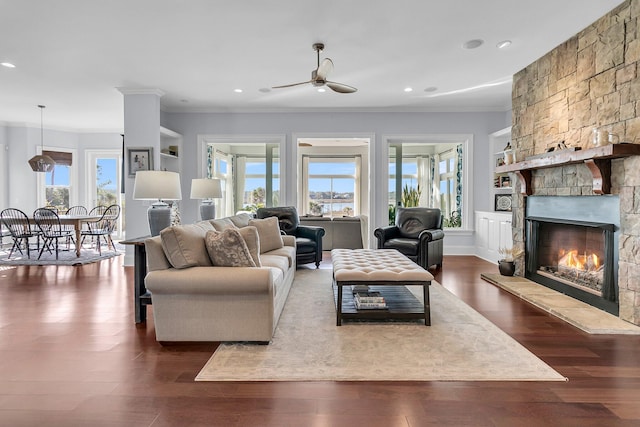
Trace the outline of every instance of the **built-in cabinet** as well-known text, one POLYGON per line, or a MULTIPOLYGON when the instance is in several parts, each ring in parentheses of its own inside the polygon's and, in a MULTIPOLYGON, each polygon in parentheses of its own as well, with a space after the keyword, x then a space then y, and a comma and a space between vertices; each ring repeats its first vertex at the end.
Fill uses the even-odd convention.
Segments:
POLYGON ((491 262, 497 262, 500 257, 498 250, 500 248, 511 248, 513 244, 512 231, 512 213, 507 213, 476 211, 475 216, 476 246, 476 255, 491 262))
POLYGON ((181 172, 182 137, 183 136, 169 129, 160 126, 160 170, 166 171, 181 172))
POLYGON ((495 172, 496 167, 504 165, 506 162, 513 163, 513 151, 505 150, 510 144, 511 138, 511 126, 494 133, 489 136, 489 141, 490 147, 489 151, 490 155, 489 161, 490 177, 490 196, 495 210, 505 210, 510 206, 509 201, 511 200, 510 195, 512 192, 512 183, 510 174, 505 172, 495 172))

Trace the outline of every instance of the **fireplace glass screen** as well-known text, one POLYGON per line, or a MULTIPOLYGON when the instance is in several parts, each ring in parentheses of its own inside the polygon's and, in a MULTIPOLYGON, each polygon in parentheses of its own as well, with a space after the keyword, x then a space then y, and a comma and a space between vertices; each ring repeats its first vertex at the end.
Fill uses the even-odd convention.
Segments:
POLYGON ((604 277, 605 243, 605 233, 603 229, 585 227, 565 224, 541 223, 540 227, 537 252, 538 274, 550 277, 564 283, 601 296, 603 291, 604 277))

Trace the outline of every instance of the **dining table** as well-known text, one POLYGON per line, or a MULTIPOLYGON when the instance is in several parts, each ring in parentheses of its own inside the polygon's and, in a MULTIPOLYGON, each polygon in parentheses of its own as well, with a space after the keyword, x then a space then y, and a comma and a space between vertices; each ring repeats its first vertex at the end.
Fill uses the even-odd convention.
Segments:
MULTIPOLYGON (((71 225, 74 227, 75 235, 75 248, 76 256, 80 258, 81 250, 81 234, 82 228, 84 223, 99 221, 102 217, 102 215, 70 215, 62 214, 58 216, 61 225, 71 225)), ((35 221, 33 217, 29 217, 29 221, 35 225, 35 221)))

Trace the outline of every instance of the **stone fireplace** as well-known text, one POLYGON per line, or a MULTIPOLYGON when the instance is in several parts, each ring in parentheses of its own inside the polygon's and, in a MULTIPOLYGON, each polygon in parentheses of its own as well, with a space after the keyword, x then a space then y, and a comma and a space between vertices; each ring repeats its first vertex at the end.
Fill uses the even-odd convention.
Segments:
MULTIPOLYGON (((595 286, 608 287, 608 280, 615 281, 619 318, 640 326, 640 208, 640 0, 627 0, 609 13, 515 75, 512 92, 512 142, 517 162, 512 170, 514 186, 512 228, 514 244, 524 250, 528 232, 546 233, 545 240, 573 239, 576 244, 582 239, 592 240, 614 229, 613 249, 601 242, 593 251, 599 259, 603 257, 609 271, 602 270, 603 279, 588 277, 597 270, 565 273, 583 277, 582 282, 602 281, 595 286), (596 208, 564 208, 552 215, 535 207, 537 197, 592 199, 596 201, 596 208), (547 218, 573 222, 563 226, 584 226, 591 230, 581 237, 565 237, 555 228, 548 229, 547 218), (592 137, 594 128, 616 134, 624 144, 594 148, 592 137), (562 213, 599 211, 614 212, 610 219, 568 218, 562 213), (613 200, 614 208, 603 206, 613 200), (541 217, 546 220, 534 222, 541 217)), ((536 274, 556 276, 557 266, 526 265, 524 257, 517 262, 516 275, 526 276, 535 268, 536 274)), ((545 249, 555 254, 536 255, 541 264, 559 264, 560 260, 554 258, 567 248, 552 247, 545 249)), ((582 290, 587 293, 600 293, 611 299, 611 289, 582 290)), ((586 248, 575 248, 576 256, 587 259, 586 248)))

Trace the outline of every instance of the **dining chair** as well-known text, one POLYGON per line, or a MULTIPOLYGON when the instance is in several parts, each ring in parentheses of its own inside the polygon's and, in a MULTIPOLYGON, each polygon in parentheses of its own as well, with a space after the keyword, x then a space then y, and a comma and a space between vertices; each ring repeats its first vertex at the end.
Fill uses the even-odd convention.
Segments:
POLYGON ((39 233, 32 229, 28 216, 21 210, 14 208, 8 208, 0 212, 0 219, 9 232, 13 240, 13 244, 7 259, 10 259, 13 253, 16 249, 23 255, 21 245, 24 244, 27 253, 27 257, 30 258, 30 250, 29 239, 33 237, 39 238, 39 233))
MULTIPOLYGON (((72 216, 79 216, 88 215, 88 211, 86 207, 81 205, 77 205, 68 208, 65 213, 65 215, 72 216)), ((71 225, 63 225, 64 229, 75 233, 75 226, 71 225)), ((67 247, 69 248, 71 239, 67 239, 67 247)))
POLYGON ((35 210, 33 215, 34 221, 41 231, 44 241, 37 258, 40 259, 45 249, 50 253, 55 249, 56 260, 58 260, 59 254, 59 239, 63 238, 73 240, 73 231, 66 230, 60 223, 60 220, 57 212, 47 208, 40 208, 35 210))
POLYGON ((85 237, 89 236, 94 239, 99 253, 101 256, 101 237, 107 245, 107 249, 111 246, 115 252, 117 250, 111 236, 115 228, 116 223, 120 213, 120 205, 110 205, 104 209, 100 219, 91 222, 87 222, 87 230, 81 231, 83 242, 85 237))
POLYGON ((66 210, 65 215, 78 216, 83 215, 87 215, 88 211, 86 207, 81 205, 77 205, 71 207, 66 210))

